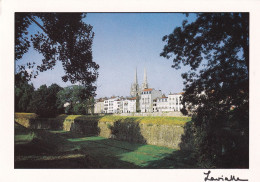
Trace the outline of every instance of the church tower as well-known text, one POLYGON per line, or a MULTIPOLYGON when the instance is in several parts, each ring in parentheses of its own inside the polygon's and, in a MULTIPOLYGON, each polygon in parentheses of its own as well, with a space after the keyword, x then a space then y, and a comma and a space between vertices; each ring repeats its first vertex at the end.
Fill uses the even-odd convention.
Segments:
POLYGON ((137 76, 137 69, 136 67, 134 82, 131 86, 130 94, 132 97, 136 97, 139 93, 139 86, 137 76))
POLYGON ((143 90, 149 88, 148 85, 147 78, 146 69, 144 69, 144 80, 143 81, 141 90, 143 90))

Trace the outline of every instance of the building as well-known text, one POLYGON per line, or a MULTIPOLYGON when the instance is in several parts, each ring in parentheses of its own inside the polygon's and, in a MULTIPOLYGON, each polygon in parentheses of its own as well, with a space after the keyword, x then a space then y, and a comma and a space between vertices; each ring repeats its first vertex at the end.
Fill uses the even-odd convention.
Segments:
POLYGON ((182 103, 181 103, 183 92, 179 93, 170 94, 172 93, 170 93, 167 98, 165 95, 164 95, 153 100, 153 112, 165 112, 180 111, 183 107, 182 103))
POLYGON ((167 98, 164 94, 163 96, 155 99, 154 100, 153 107, 154 105, 153 110, 153 112, 164 112, 169 111, 169 109, 168 96, 167 98))
POLYGON ((122 113, 123 111, 123 102, 122 98, 116 97, 112 97, 103 101, 104 105, 104 113, 122 113))
POLYGON ((181 102, 184 92, 180 92, 182 93, 169 94, 168 97, 169 112, 170 111, 179 111, 183 108, 183 104, 182 106, 181 102))
POLYGON ((114 101, 118 99, 119 98, 112 97, 106 100, 104 100, 104 113, 113 113, 114 111, 114 101))
POLYGON ((127 99, 122 97, 112 97, 110 98, 100 99, 96 100, 95 104, 95 108, 94 112, 97 113, 132 113, 136 112, 136 97, 128 98, 127 99))
POLYGON ((153 103, 154 99, 159 98, 157 97, 162 97, 162 95, 161 90, 156 90, 152 88, 147 88, 143 90, 142 89, 140 100, 140 106, 141 112, 153 112, 153 103))
POLYGON ((100 113, 104 113, 104 99, 101 98, 101 99, 96 100, 95 102, 94 109, 94 113, 96 114, 100 113))
POLYGON ((135 113, 136 111, 136 97, 132 97, 134 98, 129 98, 123 101, 123 113, 135 113))
POLYGON ((122 101, 119 97, 118 99, 114 101, 113 108, 113 113, 122 113, 123 111, 123 99, 122 101))

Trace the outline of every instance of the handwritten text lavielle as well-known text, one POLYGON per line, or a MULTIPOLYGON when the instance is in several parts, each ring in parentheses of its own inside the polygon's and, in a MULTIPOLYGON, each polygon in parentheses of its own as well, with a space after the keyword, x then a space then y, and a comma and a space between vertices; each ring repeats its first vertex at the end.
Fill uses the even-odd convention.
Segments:
POLYGON ((248 179, 239 179, 241 178, 234 176, 236 175, 230 175, 230 177, 224 177, 223 175, 220 177, 216 177, 210 176, 211 171, 209 170, 208 172, 204 173, 206 176, 204 179, 205 182, 210 181, 248 181, 248 179))

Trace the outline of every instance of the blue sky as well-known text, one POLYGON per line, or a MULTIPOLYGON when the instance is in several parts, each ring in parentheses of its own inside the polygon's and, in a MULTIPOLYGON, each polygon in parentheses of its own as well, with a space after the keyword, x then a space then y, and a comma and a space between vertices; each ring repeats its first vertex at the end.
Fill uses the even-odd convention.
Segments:
MULTIPOLYGON (((93 44, 93 60, 100 65, 99 73, 99 77, 97 81, 97 98, 106 96, 108 97, 113 95, 120 96, 128 96, 130 93, 130 88, 131 84, 134 80, 135 69, 137 68, 138 80, 140 86, 143 81, 144 68, 146 68, 149 87, 162 90, 167 95, 171 92, 180 92, 184 89, 181 73, 187 71, 188 67, 183 67, 179 70, 171 69, 172 61, 159 56, 165 44, 162 40, 162 37, 171 33, 175 27, 180 26, 184 19, 191 21, 195 21, 195 15, 191 14, 188 18, 183 14, 179 13, 88 13, 85 22, 92 25, 95 33, 93 44)), ((64 73, 61 64, 57 64, 54 70, 50 70, 42 73, 35 79, 31 80, 36 89, 43 84, 50 85, 56 83, 63 87, 71 84, 62 82, 61 77, 64 73)), ((34 61, 39 62, 41 59, 41 55, 31 49, 28 53, 24 55, 23 59, 18 61, 18 64, 23 64, 27 61, 34 61)), ((30 33, 39 30, 36 26, 31 26, 30 33)))

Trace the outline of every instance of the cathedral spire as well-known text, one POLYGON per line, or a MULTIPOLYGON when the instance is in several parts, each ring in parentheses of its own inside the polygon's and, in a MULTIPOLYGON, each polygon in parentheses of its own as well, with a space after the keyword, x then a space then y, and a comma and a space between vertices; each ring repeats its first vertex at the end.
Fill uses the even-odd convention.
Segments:
POLYGON ((132 85, 131 84, 130 95, 133 97, 137 97, 135 96, 139 95, 139 88, 137 76, 137 68, 136 68, 134 81, 132 85))
POLYGON ((148 88, 147 75, 145 67, 144 69, 144 79, 142 85, 142 89, 144 89, 148 88))
POLYGON ((137 69, 136 67, 135 74, 135 78, 134 83, 137 84, 138 84, 137 75, 137 69))
POLYGON ((144 67, 144 84, 147 84, 147 78, 146 69, 144 67))

